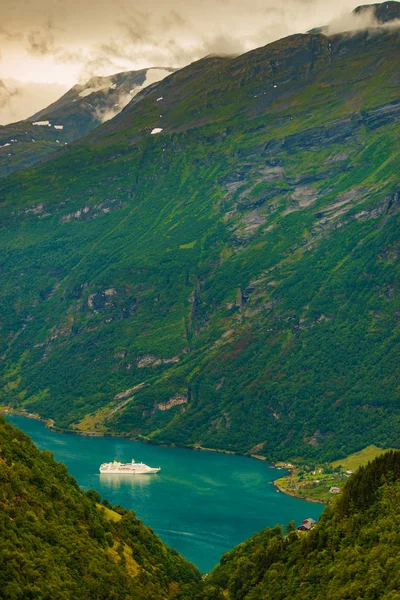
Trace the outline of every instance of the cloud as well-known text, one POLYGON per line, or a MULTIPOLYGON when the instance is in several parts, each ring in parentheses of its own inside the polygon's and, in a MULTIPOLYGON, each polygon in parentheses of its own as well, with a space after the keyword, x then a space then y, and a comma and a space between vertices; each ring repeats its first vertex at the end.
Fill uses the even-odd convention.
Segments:
POLYGON ((356 12, 347 13, 343 13, 337 18, 330 22, 327 26, 323 28, 323 31, 330 35, 341 33, 351 33, 366 29, 392 29, 400 26, 400 21, 398 20, 385 23, 379 22, 375 13, 374 7, 366 7, 356 12))
MULTIPOLYGON (((128 92, 121 92, 118 97, 117 102, 111 107, 98 106, 93 112, 94 116, 102 123, 112 118, 121 112, 126 105, 141 91, 147 87, 159 81, 169 75, 169 71, 162 69, 152 68, 147 71, 145 81, 128 92)), ((104 83, 98 85, 104 86, 104 83)))
POLYGON ((7 87, 5 83, 0 80, 0 109, 2 110, 9 109, 11 106, 12 99, 20 93, 17 88, 11 88, 7 87))
POLYGON ((303 32, 330 22, 331 31, 345 30, 354 26, 341 16, 350 13, 363 0, 282 0, 201 0, 96 0, 73 0, 69 3, 62 0, 2 0, 0 78, 18 78, 25 81, 56 82, 71 86, 78 81, 83 82, 94 75, 110 75, 119 71, 135 70, 153 66, 181 67, 208 54, 239 54, 293 33, 303 32))
POLYGON ((30 53, 42 55, 53 53, 56 50, 54 36, 52 30, 52 25, 50 21, 42 28, 38 29, 34 29, 27 32, 26 36, 27 48, 30 53))
POLYGON ((333 3, 325 0, 287 0, 279 3, 275 0, 193 0, 134 0, 114 0, 83 0, 71 2, 48 0, 36 0, 30 3, 19 0, 2 0, 2 22, 0 32, 9 43, 16 34, 23 37, 26 53, 35 56, 52 56, 55 61, 61 63, 79 63, 80 68, 87 71, 89 65, 100 66, 104 69, 116 67, 127 68, 127 62, 135 69, 154 65, 155 58, 169 65, 182 66, 194 58, 200 58, 202 52, 240 52, 289 34, 304 31, 331 21, 343 11, 349 12, 358 4, 358 0, 337 0, 333 3))
POLYGON ((61 44, 56 44, 56 31, 57 29, 62 32, 62 29, 56 28, 50 20, 44 25, 38 28, 27 30, 25 37, 25 46, 28 52, 29 53, 36 56, 46 56, 50 55, 59 63, 84 61, 85 58, 82 52, 78 50, 72 51, 67 49, 61 44))
POLYGON ((24 37, 22 34, 18 32, 8 31, 2 26, 0 26, 0 38, 3 38, 3 41, 20 40, 24 37))
POLYGON ((56 84, 39 84, 32 82, 23 83, 10 79, 0 81, 0 125, 4 125, 27 118, 31 115, 48 105, 54 101, 67 91, 67 86, 56 84))
POLYGON ((162 19, 162 23, 163 29, 167 31, 172 29, 177 26, 182 28, 186 26, 186 22, 182 15, 178 13, 175 9, 171 9, 162 19))

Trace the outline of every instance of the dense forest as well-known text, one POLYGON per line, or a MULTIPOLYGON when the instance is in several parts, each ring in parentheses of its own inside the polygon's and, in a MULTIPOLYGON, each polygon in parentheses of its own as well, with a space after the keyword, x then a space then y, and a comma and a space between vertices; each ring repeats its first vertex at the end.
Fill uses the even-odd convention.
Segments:
POLYGON ((389 451, 359 469, 347 482, 340 497, 325 509, 317 526, 308 533, 295 532, 293 523, 288 524, 286 533, 278 526, 261 532, 223 556, 220 563, 206 580, 205 599, 210 600, 310 600, 314 599, 345 600, 398 600, 400 596, 400 451, 389 451))
POLYGON ((130 511, 116 505, 112 511, 108 501, 101 506, 99 494, 93 490, 84 493, 62 463, 56 463, 49 452, 39 452, 28 436, 0 418, 0 598, 6 600, 90 600, 152 600, 194 598, 201 580, 197 569, 168 547, 130 511))

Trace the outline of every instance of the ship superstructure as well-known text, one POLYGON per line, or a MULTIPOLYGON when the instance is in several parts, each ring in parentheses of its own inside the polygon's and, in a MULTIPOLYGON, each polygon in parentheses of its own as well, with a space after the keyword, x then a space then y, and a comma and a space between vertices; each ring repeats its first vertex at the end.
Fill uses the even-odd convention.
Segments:
POLYGON ((134 459, 129 463, 123 463, 116 461, 111 462, 102 464, 99 469, 101 474, 127 474, 131 475, 140 474, 151 474, 159 472, 162 469, 159 467, 151 467, 147 465, 142 462, 137 463, 134 459))

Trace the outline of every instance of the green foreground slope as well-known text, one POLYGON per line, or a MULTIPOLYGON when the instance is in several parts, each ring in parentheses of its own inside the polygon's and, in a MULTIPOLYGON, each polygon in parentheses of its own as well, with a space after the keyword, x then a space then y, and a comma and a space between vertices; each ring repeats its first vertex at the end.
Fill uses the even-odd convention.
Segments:
POLYGON ((122 516, 95 504, 98 494, 92 491, 84 494, 63 464, 55 462, 51 453, 38 451, 31 440, 23 433, 0 418, 0 597, 5 600, 25 600, 36 598, 43 600, 99 599, 110 600, 193 598, 201 577, 196 568, 185 560, 175 551, 170 549, 131 512, 117 507, 122 516))
POLYGON ((341 497, 324 511, 317 526, 307 534, 292 532, 285 537, 280 527, 265 530, 237 547, 231 552, 223 555, 221 562, 206 579, 205 599, 210 600, 284 600, 289 598, 295 600, 312 599, 347 600, 399 600, 400 592, 400 453, 390 451, 358 470, 346 484, 341 497))
POLYGON ((0 596, 6 600, 26 600, 32 598, 59 600, 87 598, 95 600, 173 599, 190 600, 228 600, 341 599, 398 600, 400 594, 400 451, 388 451, 357 471, 346 483, 340 495, 326 507, 317 526, 308 533, 294 532, 294 521, 288 525, 290 533, 285 536, 280 526, 262 531, 222 556, 220 563, 203 581, 197 569, 168 547, 130 511, 117 507, 98 505, 99 495, 93 490, 83 493, 64 465, 55 461, 49 452, 40 452, 23 432, 0 419, 0 596))
POLYGON ((294 35, 239 57, 205 59, 175 73, 132 102, 121 114, 41 167, 9 177, 0 184, 2 264, 0 353, 2 383, 0 401, 54 420, 58 427, 145 437, 156 442, 206 446, 262 454, 271 459, 300 458, 335 460, 366 446, 397 447, 399 442, 399 192, 399 30, 394 29, 330 37, 320 34, 294 35), (158 135, 150 135, 155 126, 163 129, 158 135))

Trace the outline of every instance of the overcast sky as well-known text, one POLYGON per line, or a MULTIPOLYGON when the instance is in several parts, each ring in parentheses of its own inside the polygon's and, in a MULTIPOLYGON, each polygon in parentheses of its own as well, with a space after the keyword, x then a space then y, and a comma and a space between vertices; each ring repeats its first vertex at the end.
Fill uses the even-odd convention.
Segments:
POLYGON ((26 117, 53 100, 77 82, 86 80, 92 75, 108 75, 119 71, 143 68, 147 66, 165 66, 180 67, 210 53, 241 53, 296 32, 304 32, 313 27, 339 19, 362 2, 355 0, 102 0, 1 0, 0 18, 0 80, 6 87, 0 85, 0 124, 26 117))

